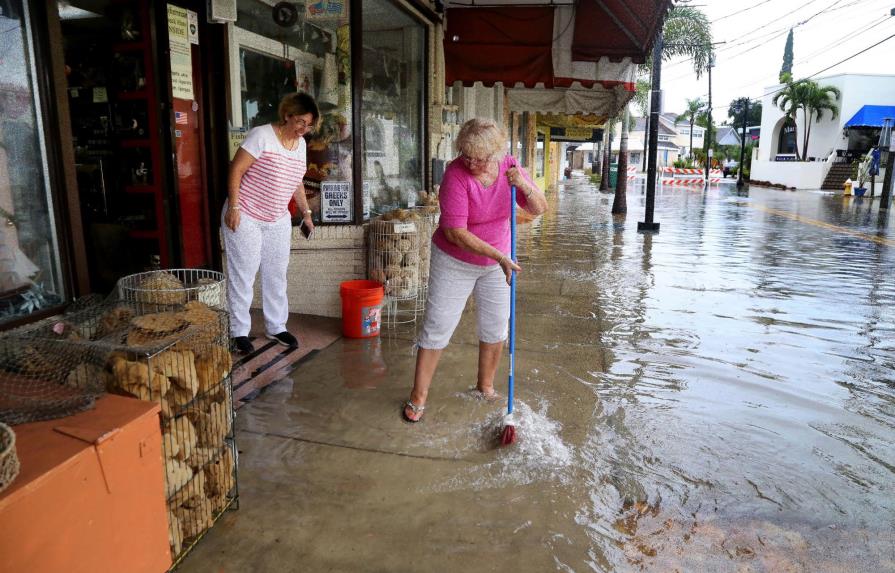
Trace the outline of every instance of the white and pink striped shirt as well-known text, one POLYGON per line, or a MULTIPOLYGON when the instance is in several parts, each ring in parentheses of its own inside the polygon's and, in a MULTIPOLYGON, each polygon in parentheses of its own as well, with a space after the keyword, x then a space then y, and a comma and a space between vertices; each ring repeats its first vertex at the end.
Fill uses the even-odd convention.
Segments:
POLYGON ((287 150, 278 139, 272 125, 268 124, 251 129, 241 147, 256 159, 243 176, 240 184, 239 205, 244 212, 253 218, 263 221, 270 222, 278 220, 288 212, 288 204, 297 188, 302 182, 306 169, 306 144, 304 138, 300 138, 294 150, 287 150))

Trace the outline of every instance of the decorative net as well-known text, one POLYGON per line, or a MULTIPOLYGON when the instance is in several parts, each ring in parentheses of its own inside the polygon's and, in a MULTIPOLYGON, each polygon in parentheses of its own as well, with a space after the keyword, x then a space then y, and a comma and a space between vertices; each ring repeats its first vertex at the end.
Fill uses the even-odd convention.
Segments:
POLYGON ((20 467, 15 445, 15 434, 11 428, 5 424, 0 423, 0 492, 6 489, 14 480, 18 475, 20 467))

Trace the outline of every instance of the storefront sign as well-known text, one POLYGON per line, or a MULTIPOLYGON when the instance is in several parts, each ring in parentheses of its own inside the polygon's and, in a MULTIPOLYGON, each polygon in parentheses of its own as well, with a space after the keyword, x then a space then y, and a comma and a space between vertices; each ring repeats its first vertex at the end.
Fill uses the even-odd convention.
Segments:
POLYGON ((169 4, 167 7, 172 93, 173 98, 194 100, 193 89, 191 47, 188 37, 188 19, 187 10, 169 4))
POLYGON ((324 222, 335 222, 348 223, 352 221, 352 196, 350 183, 346 181, 325 181, 321 183, 321 220, 324 222))
POLYGON ((246 139, 247 131, 239 129, 241 130, 233 130, 229 132, 229 143, 230 159, 232 160, 241 145, 246 139))
POLYGON ((188 26, 188 34, 189 42, 192 44, 199 45, 198 26, 198 16, 196 12, 188 10, 187 12, 188 26))
POLYGON ((570 127, 551 127, 550 130, 551 141, 602 141, 603 130, 601 129, 570 127))
POLYGON ((364 220, 369 219, 371 215, 372 197, 372 186, 370 181, 364 181, 362 191, 363 189, 363 216, 364 220))
POLYGON ((308 2, 306 5, 306 16, 308 20, 343 19, 347 17, 347 2, 340 0, 323 0, 316 2, 308 2))

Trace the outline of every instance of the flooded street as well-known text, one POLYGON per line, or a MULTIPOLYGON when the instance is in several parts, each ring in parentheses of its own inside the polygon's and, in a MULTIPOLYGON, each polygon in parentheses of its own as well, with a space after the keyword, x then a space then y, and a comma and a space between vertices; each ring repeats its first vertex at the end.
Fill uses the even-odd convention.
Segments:
MULTIPOLYGON (((628 193, 628 216, 616 221, 609 213, 612 197, 577 179, 551 195, 547 215, 521 228, 516 380, 520 443, 502 451, 493 447, 506 402, 488 403, 474 398, 477 348, 474 317, 468 309, 438 370, 421 425, 403 424, 399 412, 411 386, 414 362, 412 329, 387 332, 379 340, 339 340, 238 412, 241 510, 228 513, 186 560, 181 571, 595 571, 878 572, 895 570, 895 215, 881 225, 876 201, 816 193, 753 189, 739 196, 731 185, 710 189, 665 188, 656 197, 657 235, 636 232, 643 215, 642 186, 628 193)), ((505 396, 506 364, 498 373, 497 389, 505 396)))

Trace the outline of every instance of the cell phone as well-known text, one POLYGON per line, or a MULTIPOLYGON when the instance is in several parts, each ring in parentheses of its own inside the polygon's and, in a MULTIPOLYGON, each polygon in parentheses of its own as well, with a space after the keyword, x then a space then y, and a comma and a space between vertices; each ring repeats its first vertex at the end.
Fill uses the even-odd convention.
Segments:
POLYGON ((300 225, 300 230, 306 239, 310 239, 311 235, 312 235, 312 231, 306 226, 304 221, 302 221, 300 225))

